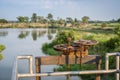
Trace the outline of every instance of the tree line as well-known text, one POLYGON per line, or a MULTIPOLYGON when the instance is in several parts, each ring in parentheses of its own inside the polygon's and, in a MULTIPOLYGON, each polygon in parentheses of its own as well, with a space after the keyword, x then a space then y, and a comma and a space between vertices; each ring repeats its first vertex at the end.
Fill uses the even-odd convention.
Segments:
MULTIPOLYGON (((82 20, 75 18, 74 19, 70 17, 66 17, 66 19, 59 18, 59 16, 55 21, 53 14, 49 13, 48 14, 46 17, 37 15, 36 13, 33 13, 31 17, 25 16, 19 16, 15 18, 17 18, 17 22, 20 23, 36 23, 47 24, 45 23, 50 24, 53 26, 55 26, 57 24, 58 25, 59 24, 61 26, 66 26, 70 24, 72 27, 77 26, 83 25, 87 25, 89 23, 103 23, 106 21, 92 21, 91 22, 90 17, 86 16, 84 16, 80 19, 82 20)), ((115 22, 119 22, 120 24, 120 18, 119 18, 116 20, 112 19, 112 20, 106 22, 114 23, 115 22)), ((5 19, 0 19, 0 23, 7 23, 10 22, 5 19)))

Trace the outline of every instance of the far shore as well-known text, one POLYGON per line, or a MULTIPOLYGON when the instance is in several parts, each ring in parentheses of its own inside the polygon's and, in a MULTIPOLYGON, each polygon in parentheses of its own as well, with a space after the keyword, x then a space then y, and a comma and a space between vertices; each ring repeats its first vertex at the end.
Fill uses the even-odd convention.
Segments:
POLYGON ((45 24, 39 23, 0 23, 0 28, 48 28, 46 27, 51 26, 47 23, 43 23, 45 24))

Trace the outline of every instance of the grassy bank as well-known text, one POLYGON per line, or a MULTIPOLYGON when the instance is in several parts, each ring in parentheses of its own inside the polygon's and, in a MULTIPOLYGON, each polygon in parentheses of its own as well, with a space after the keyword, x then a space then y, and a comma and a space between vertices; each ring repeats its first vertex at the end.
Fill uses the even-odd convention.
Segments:
MULTIPOLYGON (((65 40, 67 36, 68 38, 69 34, 73 39, 74 41, 77 40, 81 39, 96 40, 100 43, 94 46, 89 49, 89 54, 97 54, 102 56, 102 69, 106 68, 105 67, 105 54, 109 52, 120 52, 120 39, 118 35, 114 33, 116 32, 115 31, 116 25, 114 28, 110 28, 104 29, 106 28, 99 28, 101 29, 97 28, 96 29, 92 28, 86 28, 82 29, 78 28, 68 28, 62 29, 60 28, 56 37, 51 43, 45 43, 42 48, 43 52, 48 55, 57 55, 61 54, 53 50, 53 46, 57 44, 61 44, 66 43, 65 40)), ((89 65, 83 64, 80 68, 80 65, 71 65, 71 69, 69 70, 92 70, 96 69, 96 66, 94 65, 89 65)), ((82 75, 83 80, 94 80, 96 75, 82 75)), ((55 71, 62 71, 67 70, 66 65, 62 65, 56 68, 55 67, 55 71)), ((110 58, 110 68, 115 68, 114 63, 115 65, 115 60, 114 58, 110 58)), ((114 78, 109 75, 110 80, 114 80, 114 78)), ((101 80, 104 80, 104 75, 102 77, 103 79, 101 80)))
POLYGON ((36 23, 0 23, 0 28, 45 28, 49 26, 46 22, 46 24, 36 23))

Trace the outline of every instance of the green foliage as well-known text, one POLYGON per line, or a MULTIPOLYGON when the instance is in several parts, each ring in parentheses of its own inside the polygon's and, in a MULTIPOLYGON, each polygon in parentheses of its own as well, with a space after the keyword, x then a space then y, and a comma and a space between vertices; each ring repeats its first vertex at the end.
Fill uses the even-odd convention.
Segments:
POLYGON ((114 33, 115 31, 115 35, 116 33, 120 38, 120 26, 119 25, 116 29, 115 27, 114 33))
POLYGON ((82 23, 88 23, 88 20, 91 19, 87 16, 83 16, 82 19, 82 23))
POLYGON ((25 16, 20 16, 16 18, 19 20, 17 21, 22 22, 27 22, 25 23, 29 22, 29 17, 25 16))
POLYGON ((66 20, 67 23, 72 23, 73 21, 74 20, 70 17, 67 17, 66 20))
POLYGON ((4 59, 3 58, 3 55, 0 53, 0 60, 4 59))
POLYGON ((5 46, 0 44, 0 54, 5 48, 5 46))
POLYGON ((57 35, 55 39, 50 43, 48 44, 49 43, 44 43, 42 47, 42 51, 46 54, 52 55, 56 55, 60 54, 60 53, 54 50, 53 51, 53 46, 59 44, 67 43, 66 39, 68 38, 66 37, 71 37, 72 40, 74 40, 74 31, 70 30, 72 31, 60 31, 57 35))
POLYGON ((117 37, 113 38, 110 39, 110 40, 105 43, 105 46, 110 49, 114 49, 113 50, 118 47, 120 46, 120 39, 117 37))
POLYGON ((74 38, 75 40, 74 31, 72 30, 68 31, 61 31, 57 34, 56 39, 52 42, 56 42, 56 44, 68 43, 67 42, 67 40, 66 40, 69 36, 73 42, 74 38))
POLYGON ((42 47, 42 50, 45 54, 50 55, 59 55, 61 53, 56 51, 53 49, 53 47, 54 45, 52 43, 48 44, 49 43, 44 43, 42 47))
POLYGON ((108 26, 107 23, 102 23, 101 26, 103 28, 108 26))
POLYGON ((53 19, 53 15, 50 13, 49 12, 47 17, 50 21, 51 20, 53 19))
POLYGON ((37 16, 37 22, 42 23, 46 23, 48 21, 42 16, 37 16))
POLYGON ((31 18, 31 22, 35 22, 36 24, 37 20, 37 14, 35 13, 33 13, 31 18))
POLYGON ((85 35, 81 38, 88 40, 94 40, 94 34, 90 33, 87 35, 85 35))
POLYGON ((5 46, 0 44, 0 60, 4 59, 3 58, 3 56, 1 52, 5 49, 5 46))
POLYGON ((7 23, 9 22, 5 19, 0 19, 0 23, 7 23))
POLYGON ((120 18, 116 21, 120 23, 120 18))

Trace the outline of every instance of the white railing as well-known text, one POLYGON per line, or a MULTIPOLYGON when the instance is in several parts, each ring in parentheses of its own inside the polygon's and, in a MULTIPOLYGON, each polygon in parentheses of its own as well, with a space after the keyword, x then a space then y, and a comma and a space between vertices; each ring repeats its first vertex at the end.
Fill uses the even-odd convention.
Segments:
POLYGON ((114 53, 107 53, 106 56, 105 62, 106 60, 105 66, 105 70, 92 70, 78 71, 72 71, 58 72, 53 72, 39 73, 33 73, 33 56, 17 56, 13 69, 12 79, 10 80, 18 80, 18 78, 27 77, 32 77, 41 76, 39 77, 46 76, 59 76, 72 74, 71 75, 86 74, 103 74, 112 73, 116 73, 116 80, 119 80, 119 72, 120 74, 119 66, 120 68, 119 63, 119 59, 120 53, 116 52, 114 53), (18 64, 17 63, 18 59, 29 59, 29 73, 22 74, 18 73, 18 64), (109 57, 112 56, 116 56, 116 69, 109 69, 109 57))

